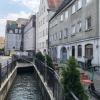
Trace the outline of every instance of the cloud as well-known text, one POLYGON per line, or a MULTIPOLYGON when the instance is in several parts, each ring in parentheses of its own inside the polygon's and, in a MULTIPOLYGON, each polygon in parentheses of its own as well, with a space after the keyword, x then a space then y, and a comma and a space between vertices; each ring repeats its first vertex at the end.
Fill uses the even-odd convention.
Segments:
POLYGON ((5 35, 5 31, 6 21, 9 20, 17 20, 19 18, 28 18, 30 15, 30 13, 26 13, 23 11, 19 12, 21 13, 11 13, 9 14, 5 17, 1 19, 0 20, 0 36, 4 36, 5 35))
POLYGON ((40 0, 12 0, 10 1, 15 2, 19 4, 23 5, 28 8, 32 10, 33 12, 37 12, 39 7, 39 4, 40 0))

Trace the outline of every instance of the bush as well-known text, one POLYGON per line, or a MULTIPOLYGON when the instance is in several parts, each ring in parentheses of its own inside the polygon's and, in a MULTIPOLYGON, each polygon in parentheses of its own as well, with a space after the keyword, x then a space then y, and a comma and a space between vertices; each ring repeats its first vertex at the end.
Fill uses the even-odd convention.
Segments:
POLYGON ((53 62, 51 57, 50 56, 46 54, 45 57, 46 55, 46 62, 49 67, 54 68, 53 66, 53 62))
POLYGON ((36 54, 36 58, 41 61, 44 62, 45 62, 45 58, 41 52, 39 52, 36 54))
POLYGON ((65 97, 67 100, 71 100, 72 97, 69 91, 72 91, 79 99, 80 100, 88 100, 88 96, 86 95, 83 87, 80 81, 80 73, 77 69, 78 66, 79 68, 79 66, 76 60, 74 59, 76 58, 71 57, 70 58, 67 63, 63 69, 62 74, 62 80, 61 80, 63 85, 65 97))

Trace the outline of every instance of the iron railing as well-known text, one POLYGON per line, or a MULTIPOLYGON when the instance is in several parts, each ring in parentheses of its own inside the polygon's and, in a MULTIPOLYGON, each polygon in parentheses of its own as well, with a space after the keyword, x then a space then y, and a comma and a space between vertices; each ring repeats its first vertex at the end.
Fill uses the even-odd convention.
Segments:
POLYGON ((11 62, 7 61, 7 62, 6 66, 3 66, 0 62, 0 88, 2 84, 7 78, 8 78, 9 74, 13 71, 16 66, 16 58, 14 57, 13 56, 11 62))
MULTIPOLYGON (((38 59, 34 57, 34 62, 38 70, 43 77, 45 83, 46 82, 48 86, 52 91, 53 95, 54 96, 56 100, 65 100, 65 96, 63 92, 63 88, 60 81, 59 76, 55 71, 54 69, 48 66, 47 66, 46 62, 42 62, 38 59)), ((75 94, 71 91, 68 92, 71 94, 72 99, 70 100, 79 100, 75 94)), ((29 57, 29 59, 28 58, 28 57, 24 57, 24 59, 22 56, 21 59, 23 59, 29 62, 33 62, 32 61, 31 59, 31 61, 29 60, 31 58, 29 57), (25 58, 26 58, 27 58, 26 60, 25 58)))

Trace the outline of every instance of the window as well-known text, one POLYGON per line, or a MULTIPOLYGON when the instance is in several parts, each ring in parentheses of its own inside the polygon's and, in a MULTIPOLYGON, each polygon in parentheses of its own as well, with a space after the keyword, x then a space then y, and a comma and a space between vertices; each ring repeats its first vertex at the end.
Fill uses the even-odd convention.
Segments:
POLYGON ((75 3, 72 7, 72 14, 75 13, 75 3))
POLYGON ((63 21, 64 18, 62 17, 64 17, 63 14, 62 14, 60 18, 60 21, 63 21))
POLYGON ((92 1, 90 0, 86 0, 86 5, 90 3, 92 1))
POLYGON ((91 25, 92 25, 91 21, 91 17, 88 17, 86 20, 86 30, 91 29, 91 25))
POLYGON ((54 35, 54 39, 56 42, 56 32, 54 35))
POLYGON ((62 30, 59 34, 59 39, 62 39, 62 30))
POLYGON ((81 7, 82 9, 82 0, 78 0, 78 11, 81 7))
POLYGON ((21 29, 19 29, 19 35, 21 33, 21 29))
POLYGON ((72 25, 72 36, 74 34, 76 29, 75 30, 75 25, 72 25))
POLYGON ((82 30, 82 22, 80 20, 78 23, 78 32, 81 32, 82 30))
POLYGON ((68 16, 68 11, 66 11, 65 13, 65 17, 67 20, 68 16))
POLYGON ((68 35, 68 28, 66 28, 64 33, 64 37, 65 39, 68 35))
POLYGON ((43 36, 45 36, 45 31, 43 29, 43 36))
POLYGON ((56 41, 57 39, 57 33, 55 33, 56 41))
POLYGON ((72 57, 75 57, 75 46, 72 46, 72 57))
POLYGON ((78 57, 82 57, 82 46, 80 45, 78 45, 78 57))
POLYGON ((85 46, 85 56, 86 58, 90 58, 93 57, 93 44, 88 44, 86 45, 85 46))
POLYGON ((15 33, 18 33, 18 29, 15 29, 15 33))

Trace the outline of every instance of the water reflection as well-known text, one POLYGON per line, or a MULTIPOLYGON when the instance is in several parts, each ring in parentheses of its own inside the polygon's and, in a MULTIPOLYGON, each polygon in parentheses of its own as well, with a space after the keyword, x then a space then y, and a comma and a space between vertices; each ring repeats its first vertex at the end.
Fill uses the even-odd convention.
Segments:
POLYGON ((17 78, 13 86, 9 92, 6 100, 42 100, 41 97, 41 93, 39 89, 39 87, 36 80, 33 78, 32 74, 24 74, 20 75, 17 75, 17 78))

